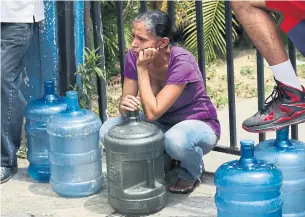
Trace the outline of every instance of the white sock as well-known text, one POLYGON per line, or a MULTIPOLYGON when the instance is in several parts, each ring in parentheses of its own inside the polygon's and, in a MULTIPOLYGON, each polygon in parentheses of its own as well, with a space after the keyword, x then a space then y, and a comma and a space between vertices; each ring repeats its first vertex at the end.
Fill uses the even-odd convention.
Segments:
POLYGON ((287 61, 279 64, 278 65, 270 66, 274 74, 275 79, 287 85, 288 86, 296 88, 300 90, 302 90, 302 87, 299 80, 296 75, 295 70, 294 70, 290 60, 288 59, 287 61))

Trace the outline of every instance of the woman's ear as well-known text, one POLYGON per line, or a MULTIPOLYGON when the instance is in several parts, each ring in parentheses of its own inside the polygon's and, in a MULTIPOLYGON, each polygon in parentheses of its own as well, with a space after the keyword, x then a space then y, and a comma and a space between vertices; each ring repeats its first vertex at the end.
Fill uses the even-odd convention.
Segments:
POLYGON ((159 47, 162 48, 163 48, 167 47, 169 43, 169 39, 167 37, 163 37, 160 41, 161 42, 159 47))

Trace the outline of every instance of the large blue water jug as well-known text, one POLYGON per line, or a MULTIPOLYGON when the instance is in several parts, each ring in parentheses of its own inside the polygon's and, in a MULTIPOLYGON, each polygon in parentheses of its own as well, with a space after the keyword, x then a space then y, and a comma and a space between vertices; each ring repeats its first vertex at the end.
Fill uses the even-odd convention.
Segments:
POLYGON ((218 168, 214 177, 214 181, 216 188, 215 202, 217 207, 217 217, 282 217, 282 208, 283 202, 280 191, 283 179, 282 173, 275 165, 265 161, 257 160, 254 156, 254 141, 250 140, 241 140, 241 155, 240 159, 225 163, 218 168))
POLYGON ((284 179, 283 181, 283 185, 281 189, 284 201, 283 210, 283 217, 305 217, 305 143, 295 140, 289 139, 289 127, 278 130, 276 133, 276 139, 267 140, 260 143, 255 147, 255 155, 258 159, 262 159, 276 164, 283 174, 284 179))
POLYGON ((56 114, 66 109, 66 101, 64 97, 60 97, 55 94, 54 80, 45 80, 44 83, 44 94, 42 98, 33 100, 28 103, 25 110, 25 115, 26 121, 25 130, 27 137, 27 145, 28 149, 27 158, 29 162, 28 172, 30 177, 35 180, 39 182, 48 182, 50 177, 50 168, 48 158, 48 152, 50 144, 48 135, 46 129, 47 120, 56 114))
POLYGON ((99 144, 99 130, 101 126, 101 122, 98 116, 92 112, 85 109, 80 109, 78 103, 78 96, 76 91, 69 91, 66 93, 67 101, 67 110, 52 117, 48 122, 47 127, 47 131, 50 135, 50 149, 49 156, 51 173, 50 182, 52 188, 58 195, 68 197, 77 197, 88 196, 97 192, 101 189, 103 181, 102 170, 102 164, 101 160, 102 156, 102 150, 99 144))

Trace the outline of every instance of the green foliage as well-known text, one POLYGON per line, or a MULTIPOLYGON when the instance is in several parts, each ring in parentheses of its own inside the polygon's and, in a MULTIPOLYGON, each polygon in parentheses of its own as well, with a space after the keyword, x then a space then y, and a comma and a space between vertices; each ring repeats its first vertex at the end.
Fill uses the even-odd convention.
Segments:
POLYGON ((97 93, 96 83, 96 79, 97 77, 106 80, 106 75, 105 71, 100 68, 100 60, 101 56, 96 53, 99 48, 95 50, 90 50, 87 48, 85 48, 84 55, 85 58, 84 63, 79 65, 76 73, 74 74, 80 76, 82 82, 82 86, 81 87, 76 83, 73 90, 77 90, 81 93, 79 93, 79 98, 80 106, 84 108, 88 108, 89 107, 90 99, 92 95, 97 93))
POLYGON ((304 78, 305 78, 305 65, 300 65, 298 66, 297 67, 297 73, 299 77, 304 78))
POLYGON ((17 152, 17 154, 16 152, 17 158, 22 159, 27 159, 27 148, 25 146, 21 146, 17 152))
MULTIPOLYGON (((225 1, 216 0, 214 1, 203 1, 203 18, 204 22, 203 26, 204 30, 205 55, 208 62, 215 60, 219 54, 224 55, 226 54, 226 45, 225 36, 226 32, 225 17, 225 1)), ((191 50, 197 49, 197 33, 196 18, 195 3, 193 0, 188 6, 186 11, 187 15, 186 17, 188 21, 189 25, 184 29, 185 40, 185 44, 188 49, 191 50)), ((232 28, 232 37, 235 41, 237 34, 234 28, 232 28)), ((233 17, 232 20, 233 24, 237 26, 237 22, 233 17)))
POLYGON ((241 75, 245 76, 252 75, 254 72, 254 68, 251 66, 242 66, 240 72, 241 75))
MULTIPOLYGON (((118 34, 118 30, 115 1, 109 1, 101 0, 101 8, 103 31, 104 45, 105 59, 105 63, 107 78, 112 78, 110 77, 119 74, 119 51, 118 34)), ((130 47, 131 39, 132 41, 131 24, 132 20, 138 13, 139 4, 138 1, 132 1, 124 1, 123 4, 124 35, 125 43, 125 51, 130 47)))
POLYGON ((301 61, 305 61, 305 57, 296 49, 296 58, 301 61))

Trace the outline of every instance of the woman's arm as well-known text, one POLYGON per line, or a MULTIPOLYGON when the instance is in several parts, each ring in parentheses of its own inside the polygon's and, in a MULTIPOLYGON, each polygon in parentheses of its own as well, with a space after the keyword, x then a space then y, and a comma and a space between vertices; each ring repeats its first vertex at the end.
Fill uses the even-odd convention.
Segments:
POLYGON ((131 110, 132 108, 137 109, 138 109, 138 104, 140 103, 139 99, 135 99, 138 94, 138 84, 137 80, 130 79, 126 77, 124 79, 124 83, 122 93, 121 102, 120 100, 119 110, 121 115, 125 116, 127 110, 131 110))
POLYGON ((161 116, 170 108, 181 94, 186 85, 184 84, 168 84, 160 91, 156 97, 155 96, 152 89, 148 72, 147 68, 143 67, 138 67, 138 81, 140 96, 145 114, 146 120, 151 121, 157 120, 161 116))

